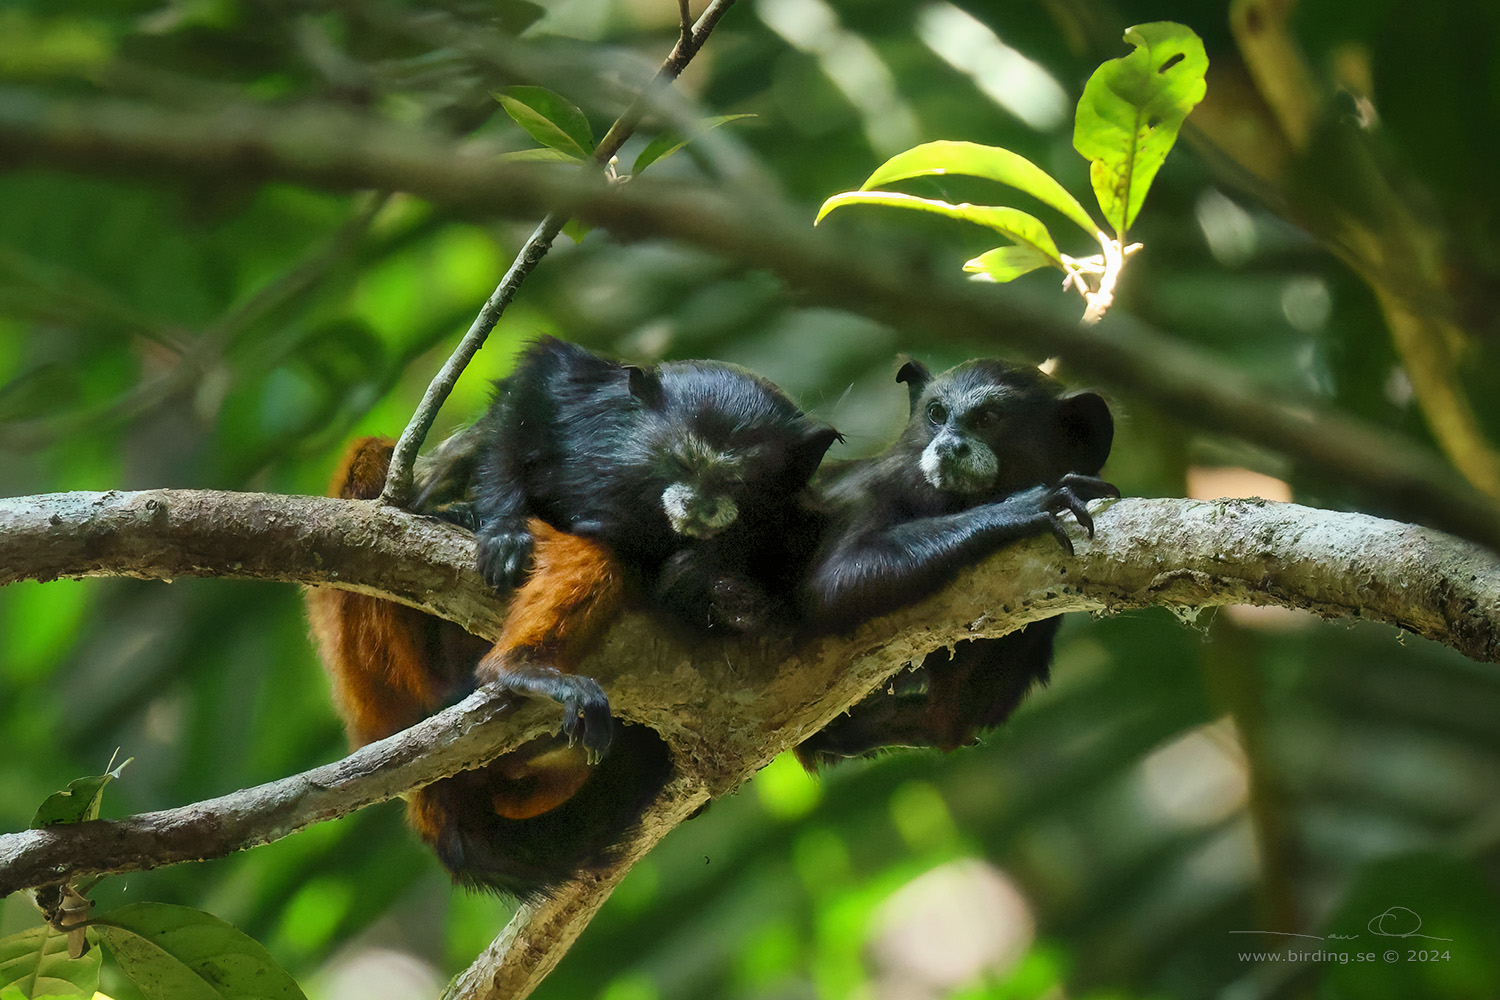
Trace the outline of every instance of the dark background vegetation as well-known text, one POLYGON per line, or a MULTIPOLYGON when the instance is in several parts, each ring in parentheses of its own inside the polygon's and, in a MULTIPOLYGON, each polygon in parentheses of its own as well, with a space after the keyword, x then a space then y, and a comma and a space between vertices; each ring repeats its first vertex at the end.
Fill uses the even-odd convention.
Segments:
MULTIPOLYGON (((1190 622, 1156 611, 1067 623, 1050 685, 982 748, 846 765, 813 782, 785 759, 672 835, 629 879, 538 995, 549 998, 1038 997, 1500 997, 1500 673, 1393 630, 1279 615, 1208 612, 1190 622), (1397 963, 1255 962, 1243 951, 1399 952, 1397 963), (1351 942, 1236 932, 1361 935, 1351 942)), ((1500 103, 1500 17, 1489 3, 1311 0, 1295 5, 1287 36, 1305 61, 1309 133, 1277 124, 1218 3, 1072 0, 946 4, 745 0, 730 12, 680 87, 707 114, 753 113, 652 171, 813 210, 902 148, 933 138, 965 138, 1022 151, 1085 197, 1086 167, 1070 146, 1072 102, 1129 23, 1175 18, 1203 36, 1212 62, 1208 95, 1148 200, 1118 306, 1260 379, 1437 447, 1412 392, 1413 355, 1392 345, 1390 301, 1428 319, 1416 345, 1448 352, 1440 376, 1489 432, 1496 424, 1494 142, 1500 103), (1029 125, 980 86, 1004 67, 999 38, 1055 84, 1061 114, 1029 125), (932 24, 967 44, 977 74, 943 58, 932 24)), ((111 175, 32 169, 0 171, 0 493, 167 486, 317 493, 351 434, 399 432, 425 385, 531 228, 388 195, 341 196, 245 175, 170 183, 111 175)), ((107 815, 180 805, 337 758, 344 744, 293 588, 208 580, 19 584, 0 591, 0 829, 22 829, 42 797, 122 754, 136 758, 106 799, 107 815)), ((328 100, 518 148, 531 144, 488 97, 498 87, 540 82, 585 108, 600 135, 636 83, 671 48, 677 15, 671 0, 559 2, 519 37, 525 68, 478 64, 431 41, 431 23, 525 26, 531 14, 519 4, 248 0, 9 0, 0 11, 0 101, 109 93, 171 109, 328 100)), ((848 435, 847 455, 878 449, 904 419, 905 391, 891 381, 899 351, 943 367, 971 349, 826 309, 690 248, 593 233, 576 246, 565 238, 532 278, 439 419, 442 432, 474 416, 521 341, 548 332, 633 358, 708 356, 744 363, 771 377, 848 435)), ((101 908, 146 898, 203 906, 262 940, 316 997, 430 995, 503 925, 506 904, 454 890, 389 803, 246 855, 104 881, 93 893, 101 908)), ((1114 392, 1121 433, 1107 475, 1129 495, 1286 494, 1304 503, 1384 512, 1387 501, 1114 392)), ((953 268, 994 241, 958 225, 857 208, 827 222, 875 241, 932 246, 953 268)), ((1046 272, 995 290, 1074 315, 1046 272)), ((0 908, 0 931, 31 925, 30 904, 13 896, 0 908)), ((1012 76, 999 91, 1024 103, 1043 91, 1012 76)), ((959 200, 993 193, 935 184, 921 190, 959 200)))

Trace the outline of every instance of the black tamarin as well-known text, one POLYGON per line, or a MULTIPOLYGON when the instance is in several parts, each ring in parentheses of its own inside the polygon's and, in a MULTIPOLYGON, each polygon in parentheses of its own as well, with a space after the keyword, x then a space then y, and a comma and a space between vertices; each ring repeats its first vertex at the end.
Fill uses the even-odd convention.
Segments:
MULTIPOLYGON (((487 651, 455 626, 390 602, 322 587, 309 592, 310 617, 325 661, 333 674, 352 741, 358 746, 411 724, 486 682, 521 695, 548 697, 563 706, 564 733, 423 789, 411 798, 411 822, 459 880, 527 897, 545 892, 601 860, 667 777, 670 763, 662 740, 643 726, 615 727, 598 682, 572 672, 625 600, 635 598, 691 633, 757 635, 793 624, 796 586, 819 543, 821 520, 806 486, 837 432, 803 414, 773 384, 739 367, 708 361, 670 362, 647 368, 626 365, 548 337, 525 351, 488 412, 426 476, 420 507, 477 528, 480 572, 500 590, 517 584, 500 637, 487 651)), ((356 441, 332 486, 336 496, 378 496, 391 450, 389 441, 356 441)))
MULTIPOLYGON (((828 518, 823 541, 802 588, 806 614, 813 628, 836 631, 935 593, 957 572, 1010 541, 1051 532, 1070 553, 1073 547, 1059 517, 1070 510, 1092 537, 1093 525, 1085 502, 1120 494, 1097 476, 1110 452, 1114 424, 1104 399, 1091 392, 1070 393, 1038 369, 994 359, 972 360, 935 376, 917 362, 907 362, 896 376, 910 391, 910 420, 899 440, 879 456, 827 466, 814 481, 828 518)), ((797 748, 799 757, 808 767, 889 747, 932 746, 948 749, 970 742, 978 731, 1000 725, 1037 681, 1046 681, 1058 617, 1033 623, 1000 639, 972 640, 928 655, 920 666, 869 697, 797 748)))

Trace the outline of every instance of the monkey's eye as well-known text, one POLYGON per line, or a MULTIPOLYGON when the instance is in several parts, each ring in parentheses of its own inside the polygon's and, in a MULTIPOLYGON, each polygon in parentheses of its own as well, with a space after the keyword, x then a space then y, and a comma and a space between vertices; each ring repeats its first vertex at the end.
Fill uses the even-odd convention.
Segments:
POLYGON ((999 424, 1001 419, 998 411, 992 408, 986 408, 979 411, 975 418, 974 422, 977 429, 984 430, 992 430, 999 424))
POLYGON ((941 402, 933 401, 927 407, 927 416, 930 421, 935 424, 941 424, 946 422, 948 415, 948 410, 941 402))

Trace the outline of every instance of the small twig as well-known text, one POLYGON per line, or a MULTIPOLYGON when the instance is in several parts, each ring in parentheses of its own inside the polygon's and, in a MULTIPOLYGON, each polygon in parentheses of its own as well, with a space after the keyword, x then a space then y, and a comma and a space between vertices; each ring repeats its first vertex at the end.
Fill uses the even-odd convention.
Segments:
MULTIPOLYGON (((381 502, 403 507, 411 496, 414 461, 440 410, 460 376, 495 327, 517 290, 540 262, 567 221, 567 214, 551 211, 532 233, 460 342, 429 385, 419 406, 395 445, 381 502)), ((683 22, 679 38, 650 86, 664 86, 675 80, 701 47, 734 0, 714 0, 695 24, 690 23, 687 0, 678 0, 683 22)), ((612 125, 591 156, 597 166, 605 167, 636 129, 650 99, 643 92, 612 125)))

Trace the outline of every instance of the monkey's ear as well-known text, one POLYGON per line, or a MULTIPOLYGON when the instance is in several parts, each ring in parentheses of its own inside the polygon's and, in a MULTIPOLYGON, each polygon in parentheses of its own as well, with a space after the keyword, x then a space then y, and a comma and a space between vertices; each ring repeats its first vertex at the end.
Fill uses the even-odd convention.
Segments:
POLYGON ((1062 397, 1059 401, 1057 415, 1058 443, 1066 460, 1066 470, 1089 476, 1097 475, 1107 459, 1111 448, 1113 435, 1113 420, 1105 400, 1094 392, 1080 392, 1062 397))
POLYGON ((653 409, 660 409, 665 401, 659 377, 654 370, 632 365, 624 365, 623 367, 627 375, 629 393, 653 409))
POLYGON ((910 414, 915 414, 918 402, 932 376, 928 368, 918 361, 908 358, 896 374, 896 382, 908 384, 910 414))
POLYGON ((793 445, 789 451, 788 467, 789 473, 798 485, 805 484, 812 476, 828 450, 835 441, 844 441, 843 436, 832 427, 808 421, 799 441, 793 445))

